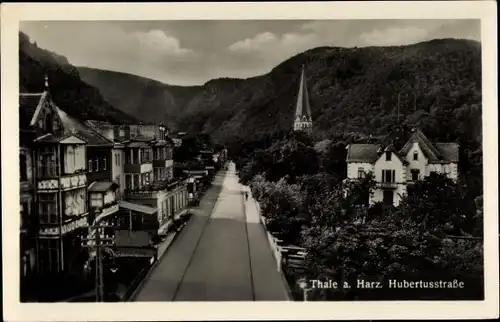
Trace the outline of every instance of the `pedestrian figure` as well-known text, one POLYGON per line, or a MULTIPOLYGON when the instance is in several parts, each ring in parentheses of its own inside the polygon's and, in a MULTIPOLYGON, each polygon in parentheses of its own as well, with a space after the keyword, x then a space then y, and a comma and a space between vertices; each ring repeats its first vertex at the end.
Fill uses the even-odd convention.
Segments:
POLYGON ((247 201, 248 199, 248 192, 245 192, 245 197, 247 201))

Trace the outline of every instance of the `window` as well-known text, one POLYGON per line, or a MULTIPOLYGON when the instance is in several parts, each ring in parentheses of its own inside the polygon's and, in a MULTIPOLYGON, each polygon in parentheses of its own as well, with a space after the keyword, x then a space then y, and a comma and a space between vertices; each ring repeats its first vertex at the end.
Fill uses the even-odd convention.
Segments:
POLYGON ((418 151, 414 151, 413 154, 413 160, 418 160, 418 151))
POLYGON ((132 187, 132 176, 128 174, 126 174, 125 177, 125 186, 127 189, 131 189, 132 187))
POLYGON ((64 159, 63 157, 64 165, 64 173, 69 174, 75 173, 76 171, 85 169, 85 145, 68 145, 64 147, 64 159))
POLYGON ((383 193, 383 204, 386 205, 393 205, 394 201, 394 192, 390 190, 384 190, 383 193))
POLYGON ((364 178, 365 177, 365 173, 363 168, 361 167, 359 168, 358 169, 358 179, 364 178))
POLYGON ((97 156, 94 160, 94 170, 95 172, 99 172, 100 171, 99 168, 99 160, 97 156))
POLYGON ((382 170, 382 182, 389 182, 387 183, 395 182, 395 170, 382 170))
POLYGON ((65 216, 75 216, 80 215, 86 212, 87 206, 86 190, 84 187, 83 189, 71 190, 63 192, 64 212, 65 216))
POLYGON ((91 195, 90 206, 93 207, 102 207, 103 203, 102 193, 92 193, 91 195))
POLYGON ((47 133, 51 133, 53 132, 53 128, 52 126, 53 124, 50 113, 45 116, 45 130, 47 133))
POLYGON ((57 203, 57 197, 55 193, 49 193, 47 194, 40 194, 38 202, 39 208, 40 219, 40 223, 45 224, 58 224, 57 203))
POLYGON ((411 169, 411 175, 412 181, 418 181, 419 179, 420 170, 418 169, 411 169))
POLYGON ((391 161, 391 157, 392 153, 391 152, 387 152, 385 153, 386 155, 386 161, 391 161))
POLYGON ((43 274, 44 273, 52 273, 59 272, 60 256, 60 239, 39 239, 40 254, 39 258, 40 262, 39 266, 43 274))
POLYGON ((120 129, 119 132, 119 136, 121 137, 125 136, 125 132, 124 129, 120 129))
POLYGON ((139 176, 138 174, 134 174, 133 177, 133 187, 134 189, 138 189, 140 185, 139 184, 139 176))
POLYGON ((29 210, 29 203, 27 202, 22 202, 21 205, 21 212, 20 217, 21 215, 21 220, 20 224, 21 228, 22 228, 29 224, 30 211, 29 210))
POLYGON ((55 146, 44 146, 40 148, 38 158, 38 173, 40 177, 54 177, 58 175, 56 153, 55 146))
POLYGON ((103 157, 103 162, 102 160, 103 166, 103 170, 107 170, 107 158, 105 157, 103 157))
POLYGON ((20 153, 20 180, 22 181, 26 181, 28 180, 27 175, 27 159, 26 154, 22 153, 21 155, 20 153))
POLYGON ((91 159, 89 159, 88 162, 88 172, 92 172, 93 170, 93 163, 91 159))

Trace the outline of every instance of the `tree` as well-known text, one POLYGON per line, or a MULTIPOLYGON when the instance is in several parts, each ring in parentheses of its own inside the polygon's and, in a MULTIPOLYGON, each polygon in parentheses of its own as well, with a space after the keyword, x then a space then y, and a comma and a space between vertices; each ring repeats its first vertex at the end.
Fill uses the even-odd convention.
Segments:
POLYGON ((285 177, 277 182, 267 182, 261 174, 253 179, 250 185, 253 195, 259 202, 261 206, 261 212, 265 219, 267 229, 272 234, 283 240, 285 244, 296 244, 300 242, 300 232, 307 219, 304 215, 303 206, 303 199, 300 192, 300 187, 295 184, 287 184, 285 177))
POLYGON ((468 201, 465 197, 465 191, 461 185, 446 177, 446 175, 438 173, 425 177, 425 179, 417 182, 414 186, 409 188, 409 192, 407 196, 403 198, 400 205, 402 220, 407 217, 420 226, 420 229, 432 233, 437 233, 457 235, 470 234, 474 225, 476 212, 475 205, 468 201))

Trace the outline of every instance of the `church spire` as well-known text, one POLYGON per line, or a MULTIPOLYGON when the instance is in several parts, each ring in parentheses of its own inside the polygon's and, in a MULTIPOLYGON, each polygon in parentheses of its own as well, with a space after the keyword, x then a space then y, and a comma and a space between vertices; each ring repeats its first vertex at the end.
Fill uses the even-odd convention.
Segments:
POLYGON ((309 102, 309 98, 305 73, 305 67, 306 66, 302 65, 301 79, 300 82, 298 95, 297 100, 296 108, 296 112, 295 116, 303 118, 302 117, 306 116, 307 118, 311 118, 311 115, 309 102))
POLYGON ((305 73, 305 67, 306 66, 302 65, 301 77, 299 87, 296 106, 294 126, 294 130, 307 130, 309 131, 312 127, 312 118, 310 106, 309 101, 309 97, 305 73))

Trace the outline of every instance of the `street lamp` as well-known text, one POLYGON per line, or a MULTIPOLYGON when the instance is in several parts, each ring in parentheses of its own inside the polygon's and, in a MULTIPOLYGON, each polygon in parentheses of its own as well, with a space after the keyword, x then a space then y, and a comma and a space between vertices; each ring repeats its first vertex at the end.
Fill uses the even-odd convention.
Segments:
POLYGON ((307 294, 310 289, 309 287, 308 289, 308 283, 306 279, 307 278, 300 278, 297 282, 298 285, 303 292, 303 298, 304 302, 307 302, 307 294))
MULTIPOLYGON (((89 228, 94 230, 94 234, 93 238, 89 233, 89 238, 82 238, 82 247, 89 248, 95 248, 96 254, 96 273, 95 277, 96 289, 96 302, 104 301, 104 283, 102 257, 102 252, 103 248, 109 252, 114 256, 114 252, 108 247, 114 244, 114 237, 106 235, 103 238, 101 235, 101 229, 107 227, 112 227, 112 225, 104 224, 101 220, 107 215, 101 214, 99 210, 95 211, 96 215, 97 215, 93 223, 89 228)), ((113 267, 115 273, 117 268, 113 267)))

